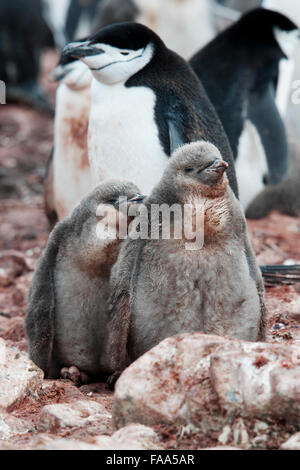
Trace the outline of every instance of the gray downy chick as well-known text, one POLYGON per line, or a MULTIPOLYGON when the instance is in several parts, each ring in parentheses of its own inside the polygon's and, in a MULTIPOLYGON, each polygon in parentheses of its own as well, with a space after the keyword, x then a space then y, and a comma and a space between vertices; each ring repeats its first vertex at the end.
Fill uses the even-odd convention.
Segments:
POLYGON ((112 270, 109 309, 111 317, 109 351, 115 373, 109 380, 112 385, 126 366, 167 337, 187 332, 203 331, 208 334, 225 335, 243 340, 254 341, 265 339, 265 310, 263 281, 248 237, 245 219, 242 208, 229 186, 226 171, 228 166, 215 146, 204 141, 183 146, 174 153, 160 182, 145 203, 149 213, 151 205, 193 204, 195 213, 199 210, 204 214, 204 244, 201 250, 186 250, 186 240, 182 238, 136 240, 129 238, 123 243, 117 262, 112 270))
POLYGON ((107 301, 109 293, 109 281, 111 268, 117 259, 121 241, 118 236, 119 232, 119 222, 123 221, 126 228, 131 220, 128 216, 125 198, 129 199, 128 206, 142 200, 137 187, 131 183, 116 181, 110 181, 98 186, 86 197, 81 202, 66 219, 57 224, 50 236, 47 246, 38 263, 29 294, 29 299, 26 317, 26 330, 29 341, 30 358, 45 372, 46 378, 69 378, 76 382, 86 381, 88 377, 95 377, 108 372, 108 360, 104 353, 104 344, 107 337, 107 301), (119 197, 124 198, 120 203, 119 197))

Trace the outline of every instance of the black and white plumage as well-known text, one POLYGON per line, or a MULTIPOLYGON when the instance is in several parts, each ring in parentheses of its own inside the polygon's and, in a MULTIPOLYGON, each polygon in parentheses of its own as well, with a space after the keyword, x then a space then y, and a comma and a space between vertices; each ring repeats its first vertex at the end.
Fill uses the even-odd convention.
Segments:
POLYGON ((87 66, 80 61, 62 55, 60 60, 52 75, 59 84, 56 95, 56 107, 54 127, 53 172, 53 198, 56 212, 59 220, 67 216, 86 194, 90 192, 94 186, 91 176, 88 154, 87 142, 88 126, 90 110, 90 99, 91 73, 87 66))
POLYGON ((231 150, 226 135, 217 115, 201 84, 188 64, 176 54, 167 48, 158 36, 148 28, 139 24, 129 22, 106 27, 85 41, 72 43, 63 50, 65 54, 78 58, 88 65, 93 74, 92 91, 92 101, 89 128, 89 155, 93 176, 97 182, 114 177, 130 179, 148 195, 160 178, 171 153, 180 145, 201 139, 212 142, 222 151, 224 158, 229 164, 229 182, 237 195, 237 187, 231 150))
POLYGON ((286 17, 278 13, 263 9, 256 9, 246 14, 237 22, 221 34, 193 57, 190 63, 202 82, 207 93, 215 107, 228 136, 236 162, 236 168, 243 205, 245 209, 264 186, 264 182, 271 185, 276 185, 284 179, 288 172, 289 154, 287 140, 283 122, 275 102, 276 89, 278 78, 279 63, 291 53, 299 34, 297 26, 286 17), (246 148, 249 141, 253 149, 246 148))

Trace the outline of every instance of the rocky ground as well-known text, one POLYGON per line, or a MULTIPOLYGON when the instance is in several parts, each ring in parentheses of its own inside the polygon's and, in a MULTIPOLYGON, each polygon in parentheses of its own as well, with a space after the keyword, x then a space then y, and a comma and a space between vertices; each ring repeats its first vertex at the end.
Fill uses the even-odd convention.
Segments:
MULTIPOLYGON (((53 135, 53 121, 51 117, 17 105, 0 106, 0 371, 0 448, 31 449, 96 449, 197 449, 220 446, 232 446, 236 448, 280 448, 299 428, 295 423, 296 409, 291 411, 290 392, 298 404, 296 381, 299 374, 295 357, 300 358, 300 286, 278 286, 267 289, 268 323, 268 345, 260 351, 250 349, 240 343, 220 344, 214 337, 211 341, 214 347, 217 342, 219 352, 204 360, 206 364, 195 389, 188 384, 178 365, 169 372, 168 366, 157 383, 157 375, 164 360, 161 350, 150 355, 143 370, 152 367, 147 378, 144 373, 140 376, 141 384, 145 382, 149 390, 141 404, 137 389, 128 390, 128 397, 132 393, 130 419, 123 401, 126 385, 125 378, 120 379, 112 422, 113 396, 105 384, 92 384, 77 388, 66 380, 44 381, 40 371, 27 359, 27 346, 23 326, 27 294, 36 262, 47 241, 49 228, 43 209, 42 187, 46 161, 51 150, 53 135), (233 409, 223 396, 224 390, 216 378, 219 373, 216 365, 223 354, 227 354, 233 370, 242 373, 245 364, 237 360, 243 356, 253 357, 254 372, 245 371, 243 377, 245 389, 252 384, 251 392, 233 409), (262 371, 275 394, 265 397, 254 370, 262 371), (174 409, 174 403, 155 393, 163 384, 170 395, 176 392, 181 405, 174 409), (278 374, 282 369, 291 391, 278 390, 278 374), (264 408, 259 407, 255 399, 261 393, 264 408), (183 411, 183 404, 191 410, 188 417, 183 411), (279 407, 285 414, 273 411, 279 407), (215 377, 211 385, 207 378, 215 377), (284 397, 278 403, 276 396, 284 397), (210 397, 202 398, 209 391, 210 397), (162 409, 156 410, 159 402, 162 409), (143 424, 132 424, 132 420, 143 424), (154 377, 150 378, 154 367, 154 377)), ((300 220, 274 213, 259 221, 249 221, 249 229, 260 264, 274 264, 288 262, 300 263, 300 220)), ((43 81, 54 103, 55 87, 46 78, 56 61, 56 55, 50 51, 44 58, 43 81)), ((185 364, 190 338, 184 351, 176 346, 179 357, 178 364, 185 364)), ((296 435, 282 448, 299 447, 300 437, 296 435)), ((141 367, 135 365, 126 373, 139 377, 141 367)), ((194 340, 201 351, 206 340, 200 335, 194 340)), ((241 380, 237 372, 235 377, 227 371, 221 373, 230 376, 226 382, 241 380)), ((161 349, 174 347, 173 343, 166 343, 161 349)))

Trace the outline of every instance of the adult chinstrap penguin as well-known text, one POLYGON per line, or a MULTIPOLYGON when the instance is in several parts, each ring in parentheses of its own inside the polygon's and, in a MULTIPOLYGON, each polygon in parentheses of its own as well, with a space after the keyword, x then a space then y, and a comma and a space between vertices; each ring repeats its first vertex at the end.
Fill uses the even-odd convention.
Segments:
POLYGON ((90 108, 90 89, 92 77, 89 69, 83 62, 66 56, 62 54, 60 61, 52 75, 53 79, 59 82, 56 97, 56 104, 54 130, 54 137, 53 160, 48 171, 49 176, 46 180, 45 193, 46 207, 50 205, 46 198, 53 200, 55 209, 59 220, 65 218, 81 200, 94 186, 91 176, 88 154, 87 139, 90 108), (53 196, 49 190, 51 177, 53 181, 53 196))
POLYGON ((149 194, 162 175, 170 155, 180 145, 201 139, 214 143, 220 150, 229 164, 228 177, 233 190, 237 195, 237 187, 231 150, 227 137, 216 113, 201 84, 188 64, 176 54, 167 48, 158 36, 148 28, 140 24, 128 22, 114 25, 104 28, 85 41, 71 43, 63 50, 66 55, 81 59, 89 67, 93 75, 92 90, 92 101, 89 128, 89 155, 93 176, 96 181, 117 177, 129 179, 139 186, 144 193, 149 194))
POLYGON ((236 162, 236 168, 243 205, 245 209, 254 197, 263 189, 264 184, 275 185, 283 181, 287 174, 289 161, 289 152, 284 124, 275 102, 275 95, 278 78, 279 62, 290 55, 299 35, 297 26, 287 18, 279 13, 260 8, 251 11, 222 33, 192 58, 190 63, 202 82, 209 97, 215 107, 228 136, 236 162), (253 149, 246 148, 250 139, 253 149))

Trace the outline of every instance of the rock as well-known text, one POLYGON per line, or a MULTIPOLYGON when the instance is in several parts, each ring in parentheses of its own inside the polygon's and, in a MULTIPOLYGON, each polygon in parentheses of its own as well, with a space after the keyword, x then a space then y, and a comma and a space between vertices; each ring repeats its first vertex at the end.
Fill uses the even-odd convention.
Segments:
POLYGON ((107 429, 108 422, 111 420, 111 414, 107 412, 104 406, 94 401, 82 400, 70 403, 48 405, 44 406, 40 414, 40 419, 38 425, 38 430, 44 432, 50 432, 54 433, 61 429, 72 428, 90 428, 86 431, 95 434, 95 427, 98 431, 98 433, 104 433, 107 429))
POLYGON ((150 428, 143 425, 137 424, 130 424, 118 431, 111 437, 101 436, 96 438, 94 441, 98 448, 102 450, 158 450, 162 449, 158 435, 150 428))
POLYGON ((0 339, 0 408, 6 410, 14 406, 18 402, 22 400, 27 396, 36 392, 41 386, 43 378, 43 372, 39 369, 31 362, 26 354, 15 348, 8 348, 4 340, 0 339))
POLYGON ((224 445, 228 443, 231 437, 232 431, 230 426, 229 425, 225 425, 223 429, 220 435, 219 434, 218 440, 220 443, 224 445))
POLYGON ((60 438, 54 438, 47 435, 40 434, 36 439, 30 442, 30 444, 26 448, 26 450, 77 450, 75 451, 82 450, 99 450, 97 446, 84 442, 77 440, 68 439, 60 438))
POLYGON ((18 419, 13 416, 6 413, 0 412, 0 440, 10 439, 13 436, 26 434, 31 431, 34 431, 31 425, 25 421, 18 419))
POLYGON ((8 287, 13 284, 13 280, 12 278, 4 269, 0 268, 0 287, 8 287))
POLYGON ((5 278, 10 279, 10 283, 6 285, 10 285, 16 277, 20 276, 20 275, 29 270, 26 260, 23 253, 17 251, 11 250, 0 251, 0 285, 5 286, 5 278))
MULTIPOLYGON (((209 418, 209 430, 216 415, 217 421, 223 421, 219 416, 218 405, 210 379, 209 374, 210 354, 226 340, 220 337, 197 334, 190 335, 168 338, 140 358, 126 370, 122 374, 116 385, 113 416, 116 427, 120 428, 131 422, 137 422, 150 426, 156 424, 170 424, 185 425, 202 423, 205 428, 205 419, 209 418)), ((221 426, 216 422, 215 429, 219 430, 221 426)))
POLYGON ((281 445, 280 449, 283 450, 300 450, 300 432, 298 432, 291 436, 286 442, 281 445))
MULTIPOLYGON (((283 420, 292 425, 299 426, 300 398, 298 385, 300 380, 300 346, 287 344, 284 348, 280 344, 251 343, 197 333, 189 335, 183 335, 167 339, 140 358, 123 373, 116 385, 114 408, 113 412, 115 425, 119 428, 131 422, 137 422, 147 425, 161 424, 192 425, 204 432, 224 432, 224 426, 232 424, 234 418, 255 419, 264 422, 268 419, 283 420)), ((247 447, 247 431, 241 420, 234 432, 236 441, 247 447)), ((227 441, 224 433, 221 440, 224 445, 227 441)))
POLYGON ((11 341, 15 342, 19 342, 23 340, 25 336, 24 327, 24 318, 20 317, 6 318, 0 315, 0 336, 2 339, 11 341))
POLYGON ((240 418, 234 423, 232 431, 233 435, 233 440, 235 444, 241 447, 245 448, 249 448, 250 446, 249 437, 246 426, 242 418, 240 418))
POLYGON ((236 447, 226 446, 218 446, 216 447, 200 449, 198 450, 211 451, 222 451, 226 450, 230 451, 235 450, 233 451, 243 450, 241 449, 236 447))
POLYGON ((157 434, 150 428, 137 424, 131 424, 118 431, 112 436, 97 436, 89 439, 88 443, 81 440, 71 439, 54 438, 46 434, 41 434, 34 440, 29 443, 28 449, 43 450, 158 450, 162 449, 157 434))

